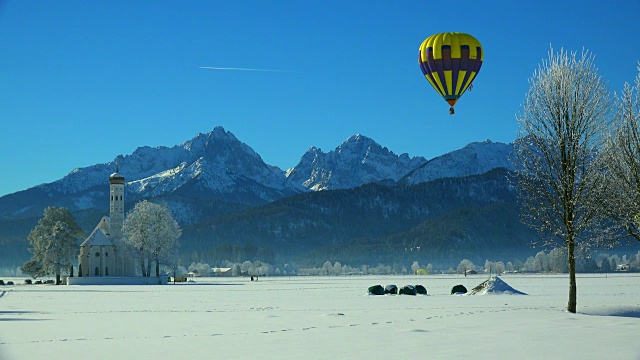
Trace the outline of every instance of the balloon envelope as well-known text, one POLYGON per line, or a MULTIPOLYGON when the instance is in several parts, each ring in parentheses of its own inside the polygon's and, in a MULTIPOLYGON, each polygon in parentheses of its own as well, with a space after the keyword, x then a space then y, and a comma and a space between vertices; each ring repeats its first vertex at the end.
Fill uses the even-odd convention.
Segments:
POLYGON ((482 65, 484 54, 480 42, 471 35, 457 32, 446 32, 433 35, 425 39, 419 47, 419 64, 423 74, 436 91, 449 103, 453 113, 453 106, 469 87, 477 75, 482 65))

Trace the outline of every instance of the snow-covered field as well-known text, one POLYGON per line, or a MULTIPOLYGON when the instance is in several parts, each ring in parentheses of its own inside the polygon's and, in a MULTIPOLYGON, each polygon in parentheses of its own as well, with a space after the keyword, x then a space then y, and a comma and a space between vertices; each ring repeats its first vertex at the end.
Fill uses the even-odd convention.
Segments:
MULTIPOLYGON (((461 357, 478 359, 640 359, 640 275, 627 274, 583 275, 578 277, 578 314, 567 313, 568 276, 537 275, 505 275, 500 278, 510 286, 529 295, 488 294, 468 296, 448 295, 453 285, 462 284, 469 290, 486 280, 485 276, 445 276, 271 277, 252 282, 244 278, 200 278, 194 283, 160 286, 76 286, 26 285, 0 286, 0 360, 41 359, 325 359, 329 358, 348 359, 447 359, 461 357), (400 295, 367 296, 367 288, 374 284, 424 285, 430 294, 415 296, 400 295)), ((24 279, 13 279, 20 285, 24 279)))

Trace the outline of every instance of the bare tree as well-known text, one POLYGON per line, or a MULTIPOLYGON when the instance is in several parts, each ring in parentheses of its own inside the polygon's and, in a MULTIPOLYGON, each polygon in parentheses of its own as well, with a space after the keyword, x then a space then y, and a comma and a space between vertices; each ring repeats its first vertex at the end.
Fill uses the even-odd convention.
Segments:
POLYGON ((567 257, 570 279, 568 311, 575 313, 577 304, 575 249, 577 245, 588 244, 587 237, 592 236, 600 221, 600 215, 593 203, 593 190, 602 186, 602 179, 593 159, 602 147, 604 137, 611 121, 611 97, 605 82, 598 74, 593 55, 583 51, 579 59, 576 54, 562 50, 557 54, 551 49, 547 60, 543 61, 530 80, 530 87, 523 103, 523 110, 516 116, 520 126, 515 152, 516 184, 524 209, 523 221, 540 232, 545 245, 550 246, 559 242, 567 247, 567 257))
MULTIPOLYGON (((607 139, 605 147, 601 160, 606 168, 604 173, 605 181, 613 186, 606 187, 601 205, 606 208, 608 216, 617 224, 622 231, 624 236, 634 238, 640 242, 640 64, 634 86, 625 83, 621 97, 617 99, 617 109, 615 119, 615 129, 611 137, 607 139)), ((610 242, 606 245, 612 246, 616 242, 610 242)))

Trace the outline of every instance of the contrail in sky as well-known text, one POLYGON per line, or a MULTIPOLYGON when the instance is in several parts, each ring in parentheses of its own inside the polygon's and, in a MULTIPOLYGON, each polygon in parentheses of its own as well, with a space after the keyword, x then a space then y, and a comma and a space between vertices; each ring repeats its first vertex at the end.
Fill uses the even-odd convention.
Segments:
POLYGON ((202 66, 198 67, 201 69, 216 70, 222 70, 243 71, 251 71, 270 72, 292 72, 290 71, 283 70, 265 69, 243 68, 225 67, 215 67, 202 66))

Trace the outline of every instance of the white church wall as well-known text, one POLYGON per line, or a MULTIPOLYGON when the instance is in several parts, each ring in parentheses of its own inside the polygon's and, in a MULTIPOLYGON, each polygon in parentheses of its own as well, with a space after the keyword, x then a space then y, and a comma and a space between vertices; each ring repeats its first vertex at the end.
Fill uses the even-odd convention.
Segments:
POLYGON ((115 259, 113 247, 109 246, 92 246, 89 251, 88 258, 90 259, 89 263, 89 267, 85 272, 84 276, 110 276, 114 275, 115 267, 115 259), (88 271, 89 275, 86 275, 88 271))

